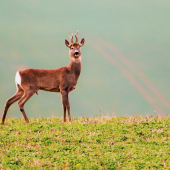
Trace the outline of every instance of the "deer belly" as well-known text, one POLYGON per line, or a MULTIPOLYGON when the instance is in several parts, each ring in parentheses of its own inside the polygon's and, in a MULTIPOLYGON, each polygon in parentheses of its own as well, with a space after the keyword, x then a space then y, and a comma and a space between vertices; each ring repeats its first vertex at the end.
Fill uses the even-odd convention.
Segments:
POLYGON ((39 88, 42 90, 52 92, 60 92, 60 88, 58 87, 51 88, 47 87, 43 87, 45 88, 39 88))

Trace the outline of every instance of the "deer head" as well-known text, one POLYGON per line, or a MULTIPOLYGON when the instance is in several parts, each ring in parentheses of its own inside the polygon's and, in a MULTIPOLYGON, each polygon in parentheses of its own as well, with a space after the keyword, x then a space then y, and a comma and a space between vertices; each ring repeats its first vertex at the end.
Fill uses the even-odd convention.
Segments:
POLYGON ((68 40, 65 40, 65 43, 68 48, 69 48, 69 52, 70 56, 73 60, 76 60, 80 58, 81 57, 81 53, 80 46, 81 48, 84 44, 85 40, 86 39, 82 38, 79 43, 78 40, 78 30, 77 33, 75 35, 76 40, 77 41, 73 42, 73 34, 71 35, 69 31, 70 42, 71 41, 70 43, 68 40))

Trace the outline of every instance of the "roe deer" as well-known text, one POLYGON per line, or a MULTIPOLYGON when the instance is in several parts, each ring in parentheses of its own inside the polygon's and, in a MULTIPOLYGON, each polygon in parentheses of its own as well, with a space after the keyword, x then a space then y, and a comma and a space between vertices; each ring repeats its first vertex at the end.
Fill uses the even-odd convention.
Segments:
POLYGON ((43 90, 51 92, 60 92, 61 94, 64 114, 63 117, 65 123, 66 121, 66 111, 67 109, 69 120, 70 122, 71 120, 70 107, 69 101, 68 94, 75 89, 81 70, 81 52, 80 48, 84 45, 85 40, 83 37, 79 43, 78 40, 78 30, 76 36, 75 34, 76 40, 74 44, 73 39, 73 34, 71 35, 69 31, 69 35, 71 42, 65 39, 65 43, 69 50, 70 61, 68 66, 63 67, 56 69, 27 69, 23 71, 17 71, 15 79, 16 87, 17 87, 17 91, 14 96, 7 100, 5 106, 1 124, 4 124, 5 118, 8 110, 10 106, 11 105, 18 100, 19 100, 18 105, 23 115, 26 122, 27 123, 29 123, 29 121, 26 114, 24 109, 24 105, 28 99, 36 93, 37 94, 38 94, 38 90, 43 90))

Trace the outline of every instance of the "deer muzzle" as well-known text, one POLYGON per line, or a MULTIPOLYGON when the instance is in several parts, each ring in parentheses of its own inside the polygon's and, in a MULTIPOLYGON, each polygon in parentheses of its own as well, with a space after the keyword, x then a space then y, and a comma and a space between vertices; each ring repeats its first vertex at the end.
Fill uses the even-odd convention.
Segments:
POLYGON ((79 56, 79 52, 77 51, 75 51, 74 56, 77 57, 79 56))

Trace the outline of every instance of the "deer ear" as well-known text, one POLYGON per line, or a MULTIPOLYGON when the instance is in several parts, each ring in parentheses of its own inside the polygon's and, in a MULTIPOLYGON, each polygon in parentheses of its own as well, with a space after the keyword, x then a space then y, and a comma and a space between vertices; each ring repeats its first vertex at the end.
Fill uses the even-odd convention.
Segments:
POLYGON ((65 43, 67 47, 70 47, 71 43, 67 40, 65 40, 65 43))
POLYGON ((82 38, 79 43, 80 46, 83 46, 85 42, 85 40, 86 39, 82 38))

